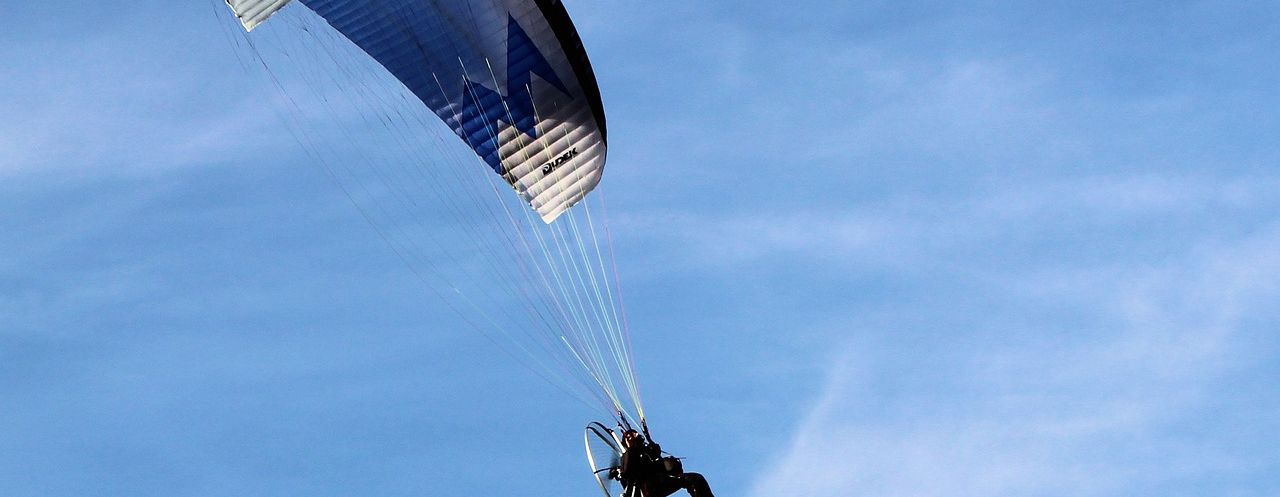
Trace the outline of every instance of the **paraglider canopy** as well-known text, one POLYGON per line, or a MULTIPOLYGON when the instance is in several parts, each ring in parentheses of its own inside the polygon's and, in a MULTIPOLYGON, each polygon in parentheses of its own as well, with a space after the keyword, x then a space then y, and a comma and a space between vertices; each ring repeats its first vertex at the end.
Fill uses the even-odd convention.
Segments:
MULTIPOLYGON (((599 183, 606 157, 606 132, 603 108, 594 74, 576 31, 559 0, 475 2, 425 2, 417 0, 383 0, 375 2, 347 0, 299 0, 382 65, 462 139, 496 173, 548 224, 583 198, 599 183)), ((290 0, 226 0, 247 31, 256 28, 288 4, 290 0)))

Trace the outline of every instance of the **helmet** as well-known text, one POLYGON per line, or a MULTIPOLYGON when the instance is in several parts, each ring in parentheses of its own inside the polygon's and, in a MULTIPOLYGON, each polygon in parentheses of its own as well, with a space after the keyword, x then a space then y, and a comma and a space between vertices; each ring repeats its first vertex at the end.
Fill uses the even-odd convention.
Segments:
POLYGON ((635 430, 629 429, 623 432, 623 443, 624 447, 630 447, 635 444, 644 442, 644 436, 635 430))

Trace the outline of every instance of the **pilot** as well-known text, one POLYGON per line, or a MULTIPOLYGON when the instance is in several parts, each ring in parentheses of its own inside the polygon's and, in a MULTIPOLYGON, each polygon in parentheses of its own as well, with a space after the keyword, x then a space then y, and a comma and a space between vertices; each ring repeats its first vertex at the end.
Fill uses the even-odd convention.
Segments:
POLYGON ((634 430, 625 430, 623 437, 624 451, 618 477, 627 490, 623 495, 636 495, 631 491, 638 488, 640 497, 666 497, 683 488, 692 497, 715 497, 704 477, 698 473, 684 472, 679 459, 674 457, 663 457, 660 446, 656 443, 651 443, 642 435, 634 430))

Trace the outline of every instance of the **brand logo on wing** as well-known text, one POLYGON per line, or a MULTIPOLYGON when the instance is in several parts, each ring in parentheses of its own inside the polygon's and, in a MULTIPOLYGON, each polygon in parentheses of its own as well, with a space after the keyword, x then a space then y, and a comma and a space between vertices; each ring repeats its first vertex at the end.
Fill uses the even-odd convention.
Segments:
POLYGON ((543 164, 542 169, 544 176, 556 170, 578 155, 578 149, 575 147, 570 150, 562 154, 553 160, 543 164))

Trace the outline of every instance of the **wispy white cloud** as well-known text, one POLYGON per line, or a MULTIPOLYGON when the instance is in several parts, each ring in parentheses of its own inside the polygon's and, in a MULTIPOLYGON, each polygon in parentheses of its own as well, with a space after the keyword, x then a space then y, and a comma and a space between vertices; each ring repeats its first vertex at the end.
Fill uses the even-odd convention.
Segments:
POLYGON ((273 140, 280 141, 278 120, 259 98, 228 100, 222 96, 238 85, 247 93, 249 85, 223 45, 209 45, 204 35, 196 44, 191 31, 172 26, 130 34, 117 32, 86 32, 72 41, 47 41, 0 48, 0 76, 5 80, 7 96, 0 100, 0 110, 6 117, 0 126, 0 175, 11 177, 35 172, 94 176, 139 173, 242 159, 263 153, 273 140), (192 57, 209 57, 224 63, 192 66, 192 57), (154 50, 156 44, 164 44, 165 50, 154 50))
MULTIPOLYGON (((1015 302, 990 309, 981 339, 969 336, 980 330, 954 331, 951 345, 911 345, 912 350, 861 334, 832 368, 825 391, 799 426, 787 449, 753 485, 752 495, 922 495, 1131 495, 1164 493, 1186 477, 1218 478, 1229 490, 1252 496, 1253 477, 1269 463, 1239 449, 1206 440, 1178 425, 1221 406, 1220 392, 1230 388, 1224 376, 1240 364, 1265 360, 1247 348, 1247 319, 1273 319, 1269 304, 1280 296, 1280 224, 1266 222, 1250 234, 1228 240, 1203 241, 1162 260, 1134 264, 1038 261, 1044 269, 1033 275, 1010 272, 991 279, 988 290, 1015 302), (1061 308, 1086 324, 1077 328, 1029 333, 1020 326, 1048 307, 1061 308), (896 380, 893 375, 920 376, 938 377, 937 384, 896 380), (959 353, 943 351, 962 343, 959 353)), ((1159 195, 1148 196, 1161 213, 1181 204, 1159 195)), ((846 328, 863 329, 866 323, 846 323, 846 328)))
MULTIPOLYGON (((1280 202, 1271 193, 1280 183, 1280 178, 1269 176, 1214 178, 1197 175, 1159 175, 1137 174, 987 183, 979 190, 942 195, 906 194, 872 204, 851 207, 847 204, 828 210, 811 208, 738 212, 649 210, 618 219, 619 231, 640 240, 671 240, 670 251, 657 254, 662 266, 678 272, 691 267, 730 267, 797 257, 830 262, 833 268, 933 268, 977 251, 992 254, 1006 253, 1020 246, 1060 238, 1099 237, 1093 243, 1114 247, 1118 263, 1132 263, 1121 245, 1143 238, 1119 239, 1104 237, 1142 227, 1155 231, 1186 229, 1212 231, 1222 227, 1214 219, 1239 215, 1255 217, 1280 202)), ((1187 250, 1201 238, 1174 233, 1175 250, 1187 250)), ((1040 256, 1075 257, 1074 247, 1048 247, 1040 256)))

